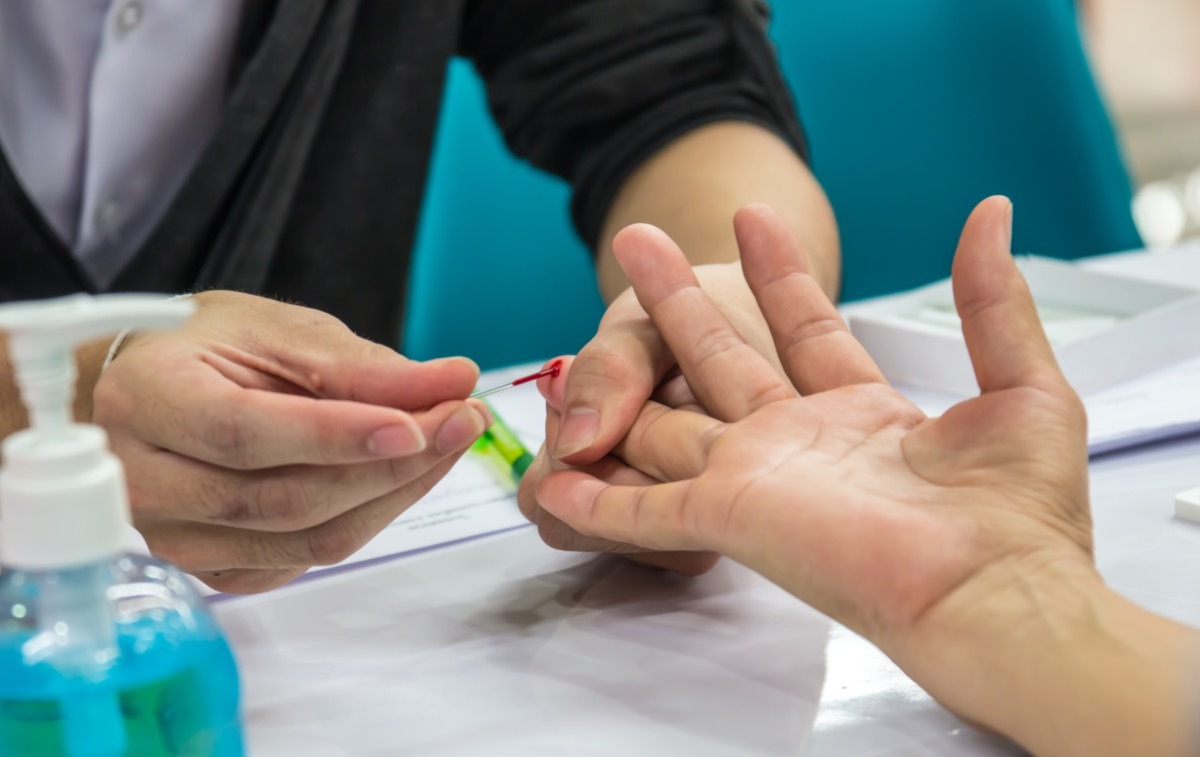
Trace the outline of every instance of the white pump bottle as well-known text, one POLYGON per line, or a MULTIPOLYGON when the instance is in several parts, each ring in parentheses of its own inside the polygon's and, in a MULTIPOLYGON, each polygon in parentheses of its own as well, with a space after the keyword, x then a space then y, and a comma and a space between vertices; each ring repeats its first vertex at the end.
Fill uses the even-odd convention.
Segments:
POLYGON ((135 754, 242 754, 236 673, 228 647, 204 604, 178 570, 150 558, 125 554, 130 520, 128 497, 121 462, 108 450, 105 432, 96 426, 71 422, 75 380, 74 350, 79 344, 128 328, 144 330, 177 327, 195 310, 194 301, 150 295, 79 295, 52 300, 0 305, 0 330, 6 332, 10 360, 31 424, 3 441, 0 492, 0 754, 63 755, 67 757, 118 757, 135 754))

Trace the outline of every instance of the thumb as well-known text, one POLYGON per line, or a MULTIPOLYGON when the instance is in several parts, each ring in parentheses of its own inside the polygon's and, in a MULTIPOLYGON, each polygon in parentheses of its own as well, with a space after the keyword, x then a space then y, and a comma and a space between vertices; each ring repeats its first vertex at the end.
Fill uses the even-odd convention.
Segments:
POLYGON ((952 276, 955 301, 970 356, 981 392, 985 393, 1023 386, 1058 389, 1066 384, 1041 324, 1031 293, 1011 254, 1013 209, 1011 201, 1004 197, 992 197, 980 203, 966 223, 953 264, 952 276))
POLYGON ((551 366, 557 363, 559 367, 558 375, 544 376, 537 380, 536 385, 539 391, 548 404, 548 408, 561 413, 564 408, 566 400, 565 395, 569 372, 574 361, 574 356, 564 355, 549 361, 545 366, 551 366))

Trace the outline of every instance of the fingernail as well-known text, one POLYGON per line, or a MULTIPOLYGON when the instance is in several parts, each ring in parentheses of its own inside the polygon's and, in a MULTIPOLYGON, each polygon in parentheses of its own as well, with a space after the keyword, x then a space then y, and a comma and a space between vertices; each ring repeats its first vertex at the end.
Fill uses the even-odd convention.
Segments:
POLYGON ((555 457, 561 459, 589 446, 595 440, 600 424, 600 415, 596 410, 589 408, 573 408, 566 413, 559 430, 558 441, 555 450, 555 457))
POLYGON ((427 366, 437 366, 459 364, 465 364, 470 366, 477 374, 480 370, 478 364, 471 359, 466 357, 457 356, 455 357, 449 357, 437 358, 426 361, 423 364, 427 366))
POLYGON ((484 428, 490 428, 494 422, 494 417, 489 406, 484 402, 480 400, 469 400, 468 404, 477 411, 484 421, 484 428))
POLYGON ((483 417, 472 406, 467 405, 458 409, 442 424, 437 433, 436 440, 436 447, 438 452, 444 455, 458 451, 470 445, 481 435, 485 427, 483 417))
POLYGON ((408 424, 400 423, 382 427, 373 432, 368 439, 368 449, 372 455, 385 458, 409 456, 423 451, 427 445, 427 440, 415 422, 408 424))

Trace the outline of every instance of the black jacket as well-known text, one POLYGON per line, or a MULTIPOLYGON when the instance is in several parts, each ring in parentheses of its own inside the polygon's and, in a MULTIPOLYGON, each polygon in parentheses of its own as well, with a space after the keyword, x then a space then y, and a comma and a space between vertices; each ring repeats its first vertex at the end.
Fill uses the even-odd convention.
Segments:
MULTIPOLYGON (((765 33, 766 11, 762 0, 246 0, 225 111, 214 136, 156 228, 111 285, 111 291, 183 292, 215 288, 235 289, 297 301, 333 313, 361 335, 392 345, 398 341, 412 244, 448 60, 455 53, 471 57, 487 83, 493 111, 515 153, 573 183, 575 223, 586 240, 594 243, 610 202, 623 179, 650 153, 689 129, 715 120, 743 119, 770 127, 802 151, 802 134, 765 33)), ((0 302, 98 290, 96 285, 47 225, 4 161, 0 159, 0 302)))

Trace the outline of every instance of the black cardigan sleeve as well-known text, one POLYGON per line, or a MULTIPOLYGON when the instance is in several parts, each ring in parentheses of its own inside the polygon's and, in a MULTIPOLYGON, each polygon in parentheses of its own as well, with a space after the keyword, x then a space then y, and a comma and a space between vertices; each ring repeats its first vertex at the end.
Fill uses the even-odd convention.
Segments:
POLYGON ((759 124, 786 139, 802 158, 807 158, 803 132, 766 31, 768 12, 765 0, 467 0, 459 50, 473 61, 487 85, 491 109, 513 153, 569 181, 575 187, 571 211, 581 237, 595 249, 607 211, 625 179, 651 154, 686 132, 715 121, 738 120, 759 124))

